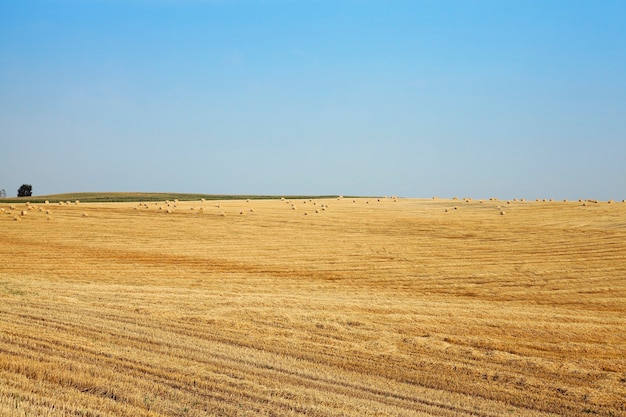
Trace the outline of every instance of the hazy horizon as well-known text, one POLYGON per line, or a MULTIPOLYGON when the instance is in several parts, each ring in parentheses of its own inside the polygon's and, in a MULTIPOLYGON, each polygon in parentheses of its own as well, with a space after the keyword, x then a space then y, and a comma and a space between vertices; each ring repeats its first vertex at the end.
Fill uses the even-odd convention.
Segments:
POLYGON ((619 1, 421 1, 153 0, 28 0, 19 2, 0 0, 0 151, 0 187, 13 197, 21 184, 32 184, 34 195, 110 191, 282 195, 395 195, 409 197, 535 198, 621 200, 626 196, 626 3, 619 1))

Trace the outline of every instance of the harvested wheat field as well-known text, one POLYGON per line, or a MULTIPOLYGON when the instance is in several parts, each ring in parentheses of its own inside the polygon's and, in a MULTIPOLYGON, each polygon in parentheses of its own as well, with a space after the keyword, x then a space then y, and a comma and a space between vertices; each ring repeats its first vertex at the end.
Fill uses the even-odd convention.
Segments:
POLYGON ((588 202, 437 200, 378 198, 120 203, 4 204, 0 219, 0 416, 549 416, 626 416, 626 203, 588 202))

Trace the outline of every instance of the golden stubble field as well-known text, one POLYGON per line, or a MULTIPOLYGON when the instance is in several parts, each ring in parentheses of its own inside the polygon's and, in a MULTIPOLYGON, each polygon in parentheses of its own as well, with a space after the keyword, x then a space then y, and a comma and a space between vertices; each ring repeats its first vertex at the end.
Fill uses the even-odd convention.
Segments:
POLYGON ((345 198, 322 200, 285 200, 200 202, 123 203, 3 205, 0 221, 0 416, 473 416, 626 416, 626 203, 539 202, 345 198))

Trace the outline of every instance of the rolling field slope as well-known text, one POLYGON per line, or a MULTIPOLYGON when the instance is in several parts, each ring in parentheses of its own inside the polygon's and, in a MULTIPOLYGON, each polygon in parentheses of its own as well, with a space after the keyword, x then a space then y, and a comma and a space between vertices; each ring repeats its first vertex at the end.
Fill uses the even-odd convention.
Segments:
POLYGON ((511 416, 626 416, 626 203, 526 202, 335 198, 312 200, 240 200, 132 203, 1 204, 0 220, 0 416, 511 416))

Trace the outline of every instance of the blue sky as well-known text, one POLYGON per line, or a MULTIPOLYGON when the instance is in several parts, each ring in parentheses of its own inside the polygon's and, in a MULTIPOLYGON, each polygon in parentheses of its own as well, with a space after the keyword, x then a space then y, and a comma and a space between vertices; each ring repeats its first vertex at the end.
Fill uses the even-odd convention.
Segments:
POLYGON ((626 1, 524 1, 232 0, 0 0, 0 186, 13 196, 21 184, 30 183, 36 195, 76 191, 171 191, 200 193, 394 195, 413 197, 588 198, 624 200, 626 195, 626 1))

